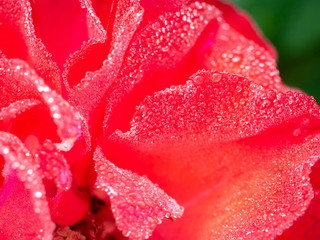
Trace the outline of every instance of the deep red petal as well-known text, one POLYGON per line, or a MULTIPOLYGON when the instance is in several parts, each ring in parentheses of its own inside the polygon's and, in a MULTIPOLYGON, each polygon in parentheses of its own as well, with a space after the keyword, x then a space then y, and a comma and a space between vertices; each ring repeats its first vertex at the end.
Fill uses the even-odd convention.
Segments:
POLYGON ((0 210, 0 235, 1 239, 48 239, 52 239, 52 233, 54 229, 54 225, 51 221, 49 210, 45 195, 45 189, 41 179, 40 174, 35 166, 35 162, 31 156, 30 152, 26 149, 19 139, 8 133, 0 132, 0 151, 5 160, 5 166, 3 172, 5 177, 5 181, 1 187, 0 210))
POLYGON ((106 147, 107 157, 120 167, 131 169, 139 174, 146 174, 185 207, 185 215, 179 221, 161 226, 155 235, 155 239, 217 239, 223 237, 230 239, 267 239, 275 236, 291 225, 292 221, 304 212, 312 198, 312 188, 308 181, 309 168, 316 160, 315 156, 320 156, 318 134, 320 123, 319 108, 313 99, 299 93, 276 93, 238 76, 226 74, 203 72, 195 75, 186 85, 178 86, 156 93, 153 97, 148 97, 138 109, 133 121, 131 130, 126 133, 119 132, 113 135, 106 147))
POLYGON ((170 218, 174 219, 182 217, 183 208, 181 207, 161 189, 145 177, 142 177, 128 170, 120 169, 106 159, 100 148, 98 147, 94 154, 95 169, 97 173, 97 180, 95 185, 98 192, 102 191, 103 198, 109 197, 111 202, 111 207, 117 226, 122 232, 126 236, 133 240, 146 239, 150 237, 156 226, 162 222, 163 218, 170 218))
POLYGON ((70 226, 82 220, 88 211, 90 206, 90 202, 87 196, 81 196, 77 194, 72 190, 68 190, 58 194, 53 198, 48 199, 49 205, 51 212, 52 220, 60 225, 70 226))
POLYGON ((320 163, 319 161, 312 167, 312 171, 310 175, 310 179, 314 192, 314 197, 312 200, 305 213, 294 222, 292 226, 291 226, 278 237, 277 236, 276 240, 301 240, 299 239, 311 240, 318 239, 320 236, 320 190, 320 174, 319 176, 320 170, 320 163))
POLYGON ((280 236, 275 239, 278 240, 302 240, 300 239, 308 240, 312 240, 319 239, 320 233, 319 229, 320 225, 319 223, 320 221, 320 208, 319 210, 320 202, 320 195, 319 191, 315 191, 315 195, 310 204, 308 207, 307 211, 299 218, 295 221, 293 225, 280 236))
POLYGON ((31 14, 32 9, 28 0, 4 0, 1 2, 0 15, 0 35, 5 37, 0 38, 0 50, 9 58, 18 58, 27 61, 37 72, 49 86, 59 92, 61 89, 61 81, 58 66, 53 62, 50 54, 41 40, 36 36, 31 14))

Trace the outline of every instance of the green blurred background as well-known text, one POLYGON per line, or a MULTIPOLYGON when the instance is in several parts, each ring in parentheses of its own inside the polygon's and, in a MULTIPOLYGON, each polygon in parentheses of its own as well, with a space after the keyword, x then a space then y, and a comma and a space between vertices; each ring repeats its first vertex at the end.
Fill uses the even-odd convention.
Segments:
POLYGON ((303 89, 306 93, 315 97, 318 103, 320 103, 320 0, 232 0, 236 5, 250 14, 267 38, 271 41, 278 51, 278 67, 283 81, 289 85, 303 89))

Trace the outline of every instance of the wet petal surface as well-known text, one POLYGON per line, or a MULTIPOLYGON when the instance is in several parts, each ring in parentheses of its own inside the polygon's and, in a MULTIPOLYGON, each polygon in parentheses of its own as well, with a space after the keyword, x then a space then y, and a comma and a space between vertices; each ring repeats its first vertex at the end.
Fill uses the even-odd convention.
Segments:
POLYGON ((32 18, 32 8, 28 0, 13 0, 15 1, 7 0, 3 0, 0 10, 0 30, 1 36, 7 36, 0 39, 0 48, 8 58, 18 58, 27 62, 42 77, 48 86, 54 88, 57 92, 61 92, 61 85, 60 72, 57 65, 53 62, 51 52, 50 54, 41 39, 36 36, 35 29, 32 18))
POLYGON ((120 169, 106 159, 100 148, 97 148, 94 157, 95 165, 95 169, 97 173, 97 180, 96 185, 97 191, 101 191, 109 196, 111 203, 111 207, 117 226, 123 233, 126 236, 133 240, 146 239, 150 237, 156 226, 162 222, 164 218, 181 218, 184 209, 181 207, 161 189, 156 185, 151 182, 148 178, 139 176, 131 171, 120 169))
POLYGON ((0 236, 4 239, 44 239, 48 240, 52 239, 52 233, 54 229, 54 225, 51 221, 49 210, 45 195, 45 190, 40 173, 35 166, 35 162, 30 153, 24 146, 20 140, 14 136, 4 132, 0 132, 0 150, 5 162, 3 173, 5 180, 0 188, 1 194, 0 202, 1 206, 0 215, 0 236))
POLYGON ((137 109, 130 131, 125 133, 118 132, 113 135, 106 146, 108 158, 120 167, 132 169, 139 174, 146 174, 185 207, 185 213, 181 220, 170 224, 162 224, 154 236, 155 239, 208 239, 225 237, 229 239, 266 239, 274 237, 291 225, 292 221, 304 212, 313 197, 312 189, 308 179, 308 175, 319 154, 319 108, 313 99, 299 93, 278 93, 264 88, 239 76, 214 72, 200 72, 184 85, 173 87, 157 93, 147 98, 137 109))

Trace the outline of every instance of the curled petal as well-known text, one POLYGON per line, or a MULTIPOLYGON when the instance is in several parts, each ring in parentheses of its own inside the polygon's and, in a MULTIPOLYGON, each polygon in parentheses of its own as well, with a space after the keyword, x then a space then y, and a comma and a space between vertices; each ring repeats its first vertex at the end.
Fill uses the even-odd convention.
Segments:
POLYGON ((253 41, 257 44, 265 49, 270 53, 273 58, 276 58, 277 56, 276 50, 274 48, 264 37, 251 18, 245 13, 238 10, 231 4, 226 3, 218 0, 214 0, 212 3, 222 11, 224 20, 234 29, 246 38, 253 41))
POLYGON ((39 36, 46 47, 52 55, 52 57, 62 71, 63 65, 70 55, 81 48, 83 43, 103 32, 103 28, 101 31, 97 30, 97 25, 99 25, 99 20, 92 17, 93 13, 88 11, 86 7, 87 1, 74 0, 62 1, 35 0, 31 1, 32 13, 32 17, 36 35, 39 36))
POLYGON ((81 80, 81 83, 75 86, 71 91, 69 96, 69 100, 75 108, 79 111, 83 118, 83 127, 88 130, 86 136, 85 134, 87 144, 91 145, 91 135, 98 135, 101 130, 98 123, 103 121, 103 111, 105 106, 106 92, 116 77, 121 67, 121 63, 124 59, 125 53, 133 35, 142 19, 142 14, 143 12, 138 1, 131 1, 123 0, 118 2, 114 9, 116 16, 111 35, 110 49, 107 50, 109 54, 107 58, 100 69, 94 72, 87 72, 85 78, 81 80))
POLYGON ((216 141, 237 140, 242 138, 254 136, 264 131, 269 130, 269 131, 286 123, 296 123, 302 134, 310 127, 310 122, 314 118, 315 124, 319 115, 319 107, 313 98, 300 93, 296 93, 292 92, 284 93, 266 89, 240 76, 227 73, 223 73, 212 71, 198 71, 185 85, 173 86, 163 91, 157 92, 151 97, 147 97, 144 101, 138 108, 133 120, 131 129, 128 133, 136 138, 139 137, 138 141, 143 141, 147 142, 156 138, 178 138, 189 135, 193 136, 202 135, 209 135, 211 140, 216 141))
POLYGON ((5 180, 1 187, 0 210, 0 235, 2 239, 43 239, 48 240, 52 239, 52 233, 54 229, 54 225, 51 221, 50 214, 45 195, 45 189, 40 175, 35 165, 35 163, 29 151, 24 146, 19 139, 10 134, 4 132, 0 132, 0 150, 5 162, 3 173, 5 180))
POLYGON ((12 119, 14 119, 20 114, 32 108, 41 104, 42 103, 38 100, 32 99, 26 99, 24 100, 19 100, 14 102, 10 104, 6 107, 1 108, 0 113, 0 119, 6 123, 8 123, 12 121, 12 119))
POLYGON ((118 228, 123 232, 123 234, 133 240, 146 239, 150 237, 157 225, 161 223, 164 217, 173 219, 182 217, 183 208, 181 207, 161 189, 145 177, 142 177, 128 170, 120 169, 106 159, 100 148, 98 147, 94 154, 95 168, 97 175, 97 180, 95 186, 98 192, 106 193, 110 198, 112 211, 118 228))
POLYGON ((35 153, 36 159, 38 163, 39 168, 42 170, 43 178, 54 181, 56 186, 61 190, 66 190, 70 189, 72 182, 72 175, 70 170, 69 165, 63 155, 51 141, 47 140, 39 147, 35 153))
POLYGON ((51 116, 57 127, 57 132, 62 141, 63 142, 56 145, 61 150, 65 151, 70 149, 73 145, 76 139, 81 136, 81 122, 78 114, 61 96, 47 86, 40 77, 38 77, 34 71, 26 64, 22 61, 14 59, 8 60, 4 57, 0 59, 0 67, 6 69, 6 71, 1 71, 2 77, 2 81, 1 90, 5 93, 1 97, 2 100, 8 104, 13 101, 21 100, 27 98, 34 98, 42 101, 49 110, 51 116))
POLYGON ((185 85, 176 86, 156 93, 151 97, 147 97, 137 109, 130 131, 123 133, 119 131, 111 135, 106 146, 109 159, 120 167, 131 169, 139 174, 145 174, 185 207, 185 214, 179 221, 159 226, 154 235, 154 239, 216 239, 222 238, 233 239, 269 239, 273 238, 289 227, 296 218, 304 213, 313 196, 312 188, 308 180, 310 168, 316 161, 320 153, 319 129, 320 125, 319 108, 313 99, 301 93, 281 93, 266 89, 242 77, 230 74, 204 71, 194 75, 185 85))
POLYGON ((180 9, 175 12, 167 12, 160 15, 158 19, 149 21, 135 33, 131 42, 122 66, 120 73, 107 92, 104 125, 104 133, 107 135, 113 132, 116 128, 122 129, 127 127, 137 104, 142 101, 147 94, 151 94, 155 91, 168 87, 174 83, 184 81, 185 71, 189 72, 189 66, 184 62, 189 61, 186 57, 196 43, 197 39, 210 21, 220 16, 220 11, 216 8, 206 3, 193 2, 185 5, 180 9))
POLYGON ((240 34, 222 19, 219 19, 219 28, 217 32, 212 31, 212 29, 208 29, 206 34, 203 35, 201 40, 202 44, 202 49, 199 49, 198 54, 198 61, 208 69, 214 69, 220 71, 224 71, 236 74, 239 74, 265 87, 273 89, 282 89, 284 88, 279 75, 276 65, 276 60, 269 51, 266 50, 253 41, 240 34))
POLYGON ((18 58, 22 60, 27 61, 29 65, 33 67, 49 86, 59 92, 61 91, 61 82, 58 65, 52 61, 52 56, 48 51, 42 40, 38 38, 33 22, 32 7, 28 0, 4 0, 1 2, 0 15, 0 32, 1 36, 7 36, 0 39, 0 50, 9 58, 18 58))
POLYGON ((71 189, 59 193, 53 198, 48 198, 49 207, 51 211, 52 220, 56 223, 60 225, 69 226, 73 225, 76 223, 81 221, 87 213, 90 207, 89 200, 87 196, 82 196, 71 189))
MULTIPOLYGON (((86 72, 96 70, 100 68, 103 60, 107 57, 108 51, 108 46, 106 42, 107 38, 107 33, 102 24, 99 18, 94 10, 92 1, 88 0, 75 0, 76 4, 70 4, 71 6, 78 5, 79 11, 81 8, 81 14, 76 14, 80 21, 83 29, 79 29, 79 32, 69 31, 77 38, 78 33, 84 35, 83 38, 77 39, 69 42, 70 46, 74 48, 78 43, 76 51, 71 51, 69 56, 66 59, 66 63, 64 64, 63 79, 67 92, 69 93, 72 87, 80 83, 80 80, 86 76, 86 72)), ((61 6, 64 9, 68 9, 71 7, 61 6)), ((70 15, 67 15, 69 23, 70 15)), ((64 35, 61 39, 67 39, 64 35)), ((61 31, 60 27, 56 28, 61 31)), ((105 13, 107 17, 109 13, 105 13)), ((61 16, 61 14, 57 14, 57 16, 61 16)), ((72 23, 70 26, 74 26, 72 23)), ((64 2, 62 2, 64 6, 64 2)))
POLYGON ((319 226, 320 222, 320 193, 319 189, 320 185, 320 163, 319 161, 312 167, 312 171, 310 175, 310 179, 314 192, 314 197, 308 207, 305 213, 296 220, 291 227, 284 231, 281 235, 276 238, 276 240, 284 240, 288 239, 293 240, 298 240, 302 239, 309 240, 313 240, 319 238, 320 234, 320 230, 319 226))

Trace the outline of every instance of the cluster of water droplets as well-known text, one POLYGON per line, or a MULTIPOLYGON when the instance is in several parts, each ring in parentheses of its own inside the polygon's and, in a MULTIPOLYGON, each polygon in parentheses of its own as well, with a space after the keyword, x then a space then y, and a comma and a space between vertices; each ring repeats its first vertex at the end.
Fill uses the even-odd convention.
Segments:
POLYGON ((120 169, 106 159, 100 149, 98 148, 94 155, 95 169, 98 175, 96 184, 95 185, 97 190, 105 193, 110 197, 111 207, 117 226, 123 233, 126 236, 133 240, 140 240, 149 238, 156 226, 162 222, 163 218, 178 218, 182 216, 183 210, 177 203, 155 184, 150 181, 147 177, 142 177, 128 170, 120 169))
POLYGON ((281 85, 281 80, 276 65, 276 61, 272 55, 267 50, 260 46, 252 40, 247 39, 232 28, 220 18, 220 24, 215 42, 211 48, 208 59, 205 63, 209 69, 213 68, 219 71, 226 71, 231 73, 240 74, 255 82, 260 84, 265 87, 276 89, 280 89, 281 85))
POLYGON ((216 17, 217 12, 216 12, 214 7, 206 3, 194 2, 183 7, 175 13, 167 13, 161 16, 151 24, 148 25, 135 35, 130 46, 130 51, 126 58, 127 62, 136 69, 143 68, 144 71, 149 70, 150 66, 154 71, 158 68, 167 68, 171 67, 182 59, 194 44, 197 38, 210 20, 216 17))
POLYGON ((26 149, 21 141, 16 137, 10 134, 11 133, 0 132, 0 154, 4 157, 5 161, 5 166, 3 172, 5 174, 11 174, 13 169, 19 179, 23 183, 25 187, 30 193, 31 202, 34 207, 34 211, 38 216, 40 220, 41 224, 38 235, 35 235, 36 239, 47 240, 51 240, 51 234, 54 228, 54 226, 51 220, 50 214, 48 206, 46 199, 44 186, 41 177, 36 173, 38 172, 34 163, 34 160, 30 152, 26 149))
POLYGON ((42 145, 34 154, 39 169, 42 173, 42 177, 50 180, 54 180, 57 187, 62 190, 66 190, 70 189, 72 181, 72 175, 67 162, 63 155, 50 140, 46 140, 42 145))

